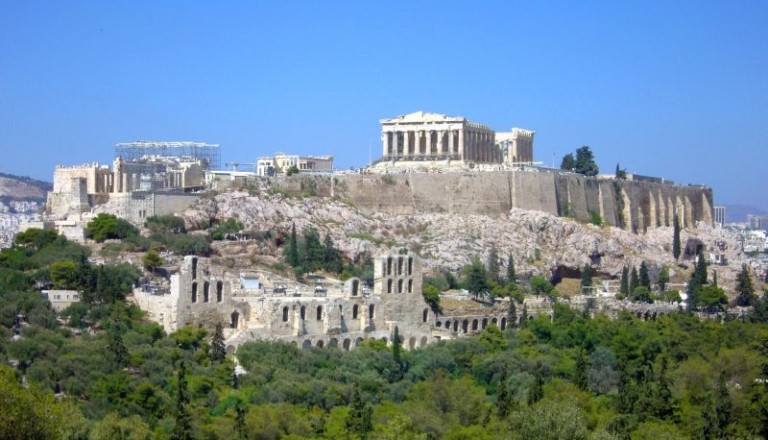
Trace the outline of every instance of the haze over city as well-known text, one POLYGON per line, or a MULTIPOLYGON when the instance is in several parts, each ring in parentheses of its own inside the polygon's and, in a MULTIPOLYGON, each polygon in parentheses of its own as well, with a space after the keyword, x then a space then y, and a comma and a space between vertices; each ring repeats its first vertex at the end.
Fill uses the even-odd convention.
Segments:
POLYGON ((211 5, 183 2, 84 2, 60 4, 16 2, 5 5, 0 16, 0 148, 6 153, 0 171, 50 180, 55 165, 111 160, 115 143, 137 140, 189 140, 222 144, 222 161, 254 162, 257 157, 280 151, 301 154, 333 154, 337 168, 359 167, 382 155, 379 120, 420 110, 464 117, 502 131, 518 126, 536 131, 535 159, 557 167, 565 154, 589 144, 603 173, 612 173, 617 163, 633 172, 713 187, 716 203, 745 204, 768 209, 762 167, 768 146, 768 51, 768 3, 645 2, 641 4, 488 2, 479 4, 311 2, 211 5))

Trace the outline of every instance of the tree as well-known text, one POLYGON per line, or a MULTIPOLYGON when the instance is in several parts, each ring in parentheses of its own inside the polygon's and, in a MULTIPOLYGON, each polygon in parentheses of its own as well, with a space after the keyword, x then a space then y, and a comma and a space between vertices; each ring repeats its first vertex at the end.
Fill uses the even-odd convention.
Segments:
POLYGON ((669 269, 666 265, 664 266, 663 266, 659 274, 658 280, 657 283, 658 286, 660 291, 662 292, 666 291, 666 286, 670 279, 669 273, 669 269))
POLYGON ((587 374, 589 369, 589 364, 586 352, 583 348, 576 348, 577 352, 575 362, 575 372, 574 382, 577 386, 577 387, 583 391, 587 391, 589 383, 587 374))
POLYGON ((437 312, 441 310, 440 305, 440 294, 439 290, 436 286, 429 284, 425 284, 422 289, 422 294, 426 303, 427 303, 434 312, 437 312))
POLYGON ((194 438, 193 433, 191 417, 187 407, 189 403, 189 393, 187 388, 186 369, 184 361, 181 361, 177 374, 177 391, 175 407, 175 423, 171 438, 173 440, 190 440, 194 438))
POLYGON ((496 408, 498 417, 503 420, 507 417, 512 406, 512 397, 509 392, 507 381, 507 373, 506 368, 503 368, 501 372, 501 376, 497 385, 498 393, 496 401, 496 408))
POLYGON ((677 262, 681 254, 681 250, 680 223, 677 215, 675 213, 673 223, 673 239, 672 248, 673 256, 677 262))
POLYGON ((332 238, 330 234, 326 234, 324 238, 323 249, 323 267, 326 271, 334 273, 340 273, 343 269, 343 262, 341 254, 335 247, 332 238))
POLYGON ((124 343, 118 323, 113 323, 108 330, 108 343, 107 350, 111 355, 113 362, 118 369, 124 367, 128 364, 129 358, 128 351, 124 343))
POLYGON ((216 324, 213 336, 212 336, 210 352, 210 359, 215 362, 220 362, 226 358, 226 350, 224 340, 222 323, 219 320, 216 324))
POLYGON ((399 331, 398 326, 395 326, 394 332, 392 338, 392 352, 393 360, 398 367, 402 367, 401 350, 402 349, 401 345, 402 341, 399 335, 399 331))
POLYGON ((640 286, 639 277, 638 273, 637 268, 633 266, 631 272, 629 286, 629 293, 633 293, 638 286, 640 286))
POLYGON ((649 275, 648 268, 645 261, 642 261, 640 266, 639 273, 639 286, 643 286, 650 290, 651 284, 649 275))
POLYGON ((529 406, 534 404, 543 398, 544 393, 543 389, 544 379, 543 372, 543 368, 541 362, 537 362, 533 372, 534 378, 533 382, 528 392, 527 399, 529 406))
POLYGON ((509 298, 509 304, 507 314, 508 327, 512 328, 517 328, 517 315, 515 302, 515 298, 509 298))
POLYGON ((525 328, 527 326, 528 322, 528 315, 527 306, 524 302, 523 305, 521 313, 519 325, 521 328, 525 328))
POLYGON ((620 293, 626 298, 629 294, 629 273, 628 269, 625 265, 622 270, 621 278, 620 283, 620 293))
POLYGON ((239 403, 235 408, 236 413, 235 416, 235 431, 237 435, 238 440, 247 440, 247 429, 245 419, 247 408, 246 404, 239 403))
POLYGON ((500 265, 498 251, 495 245, 492 245, 488 256, 487 271, 489 279, 495 282, 499 282, 500 280, 499 276, 500 272, 500 265))
POLYGON ((372 417, 373 411, 366 401, 362 398, 359 384, 355 383, 353 390, 353 395, 349 407, 349 411, 345 421, 345 426, 347 430, 356 435, 362 440, 367 439, 368 435, 373 429, 372 417))
MULTIPOLYGON (((695 306, 702 306, 706 312, 711 313, 719 312, 724 310, 728 303, 728 299, 723 289, 710 285, 701 287, 699 287, 695 296, 696 302, 695 306)), ((690 293, 689 295, 689 301, 690 299, 690 293)))
POLYGON ((737 276, 736 290, 737 294, 736 302, 738 306, 746 307, 751 306, 755 303, 756 299, 755 291, 749 270, 746 264, 742 264, 742 269, 737 276))
POLYGON ((301 257, 301 264, 306 271, 313 271, 322 268, 325 254, 325 249, 321 243, 319 234, 316 228, 310 226, 302 230, 303 240, 303 251, 301 257))
POLYGON ((286 176, 291 176, 297 174, 299 174, 300 171, 296 165, 291 165, 286 171, 286 176))
POLYGON ((545 278, 541 276, 532 276, 529 281, 534 294, 538 296, 548 294, 554 289, 550 281, 545 278))
POLYGON ((164 263, 163 259, 156 250, 150 249, 142 258, 142 262, 146 268, 150 269, 154 273, 156 268, 162 266, 164 263))
POLYGON ((591 287, 593 283, 592 274, 592 270, 591 265, 585 264, 582 270, 581 277, 581 285, 582 289, 585 287, 591 287))
POLYGON ((516 273, 515 268, 514 262, 512 254, 510 254, 508 258, 507 269, 506 279, 506 283, 517 283, 516 273))
POLYGON ((568 171, 572 171, 574 167, 575 161, 574 157, 572 153, 568 153, 563 157, 561 162, 560 169, 568 171))
POLYGON ((599 173, 599 169, 594 159, 594 156, 589 146, 584 145, 577 150, 573 170, 577 173, 587 176, 595 176, 599 173))
POLYGON ((621 168, 619 164, 617 162, 615 173, 615 179, 620 180, 626 180, 627 177, 626 170, 621 168))
POLYGON ((465 276, 465 288, 476 297, 488 289, 486 267, 475 257, 470 264, 464 268, 465 276))
POLYGON ((57 403, 50 393, 42 393, 35 386, 25 387, 20 384, 12 368, 0 363, 0 438, 7 439, 41 439, 58 438, 59 430, 62 420, 62 416, 57 403))
POLYGON ((293 267, 298 267, 300 263, 298 245, 295 223, 293 223, 289 240, 288 247, 286 253, 286 261, 293 267))
POLYGON ((698 285, 702 286, 708 283, 707 269, 707 264, 703 252, 700 252, 697 258, 695 270, 693 275, 695 278, 698 285))
POLYGON ((98 242, 102 242, 108 239, 122 239, 131 236, 138 235, 138 229, 125 220, 111 214, 101 213, 91 220, 86 227, 86 236, 98 242))

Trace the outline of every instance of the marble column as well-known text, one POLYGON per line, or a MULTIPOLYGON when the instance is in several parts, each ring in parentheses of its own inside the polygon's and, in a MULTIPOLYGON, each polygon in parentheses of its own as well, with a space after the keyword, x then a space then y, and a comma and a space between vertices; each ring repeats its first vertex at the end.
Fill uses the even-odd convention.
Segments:
POLYGON ((410 148, 410 135, 409 137, 410 132, 406 129, 403 133, 404 140, 403 147, 403 156, 409 156, 410 152, 409 150, 410 148))
POLYGON ((443 153, 444 144, 443 140, 445 132, 441 130, 439 130, 438 132, 437 130, 438 144, 437 149, 438 155, 442 155, 443 153))
POLYGON ((458 152, 459 160, 463 160, 462 161, 466 160, 465 155, 465 145, 464 141, 465 133, 463 128, 461 128, 458 132, 458 152))
POLYGON ((455 143, 454 134, 454 130, 450 130, 449 133, 449 151, 450 157, 452 157, 454 153, 455 143))
POLYGON ((385 132, 383 135, 383 157, 387 157, 392 154, 391 153, 391 151, 390 132, 385 132))

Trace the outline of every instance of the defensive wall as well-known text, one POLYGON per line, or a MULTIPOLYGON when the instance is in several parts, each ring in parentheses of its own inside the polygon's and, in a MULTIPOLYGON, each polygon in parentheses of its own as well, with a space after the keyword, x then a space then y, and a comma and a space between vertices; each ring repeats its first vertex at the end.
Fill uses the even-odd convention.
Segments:
POLYGON ((713 221, 713 194, 711 189, 701 186, 676 186, 670 183, 600 179, 562 172, 509 171, 489 172, 373 174, 345 174, 332 176, 300 175, 267 179, 270 186, 290 194, 335 197, 353 204, 363 211, 406 214, 424 212, 440 212, 462 214, 504 215, 512 208, 535 210, 588 222, 597 214, 605 224, 639 232, 651 227, 672 225, 676 213, 683 227, 690 227, 701 221, 711 225, 713 221))

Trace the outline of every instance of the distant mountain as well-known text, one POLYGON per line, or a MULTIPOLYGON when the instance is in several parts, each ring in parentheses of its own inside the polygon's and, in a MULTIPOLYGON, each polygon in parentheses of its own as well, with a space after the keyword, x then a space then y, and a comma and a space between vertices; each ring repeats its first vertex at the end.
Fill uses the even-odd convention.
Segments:
POLYGON ((50 183, 23 176, 17 176, 0 172, 0 197, 3 201, 14 200, 21 200, 34 201, 44 203, 46 199, 48 191, 52 190, 52 184, 50 183))
POLYGON ((768 215, 768 210, 763 209, 748 205, 730 204, 725 204, 726 212, 726 223, 741 222, 747 222, 747 214, 760 215, 768 215))

